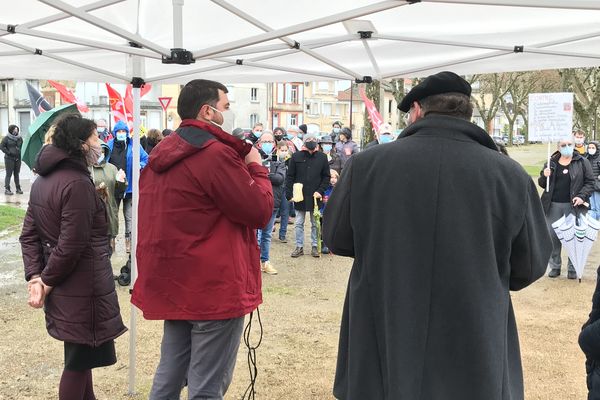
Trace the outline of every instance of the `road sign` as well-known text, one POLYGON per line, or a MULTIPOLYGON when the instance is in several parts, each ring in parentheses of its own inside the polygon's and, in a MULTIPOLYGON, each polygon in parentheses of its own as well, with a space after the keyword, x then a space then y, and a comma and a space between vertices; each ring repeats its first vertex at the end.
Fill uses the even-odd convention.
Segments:
POLYGON ((172 97, 159 97, 158 99, 164 111, 167 111, 167 109, 172 99, 172 97))

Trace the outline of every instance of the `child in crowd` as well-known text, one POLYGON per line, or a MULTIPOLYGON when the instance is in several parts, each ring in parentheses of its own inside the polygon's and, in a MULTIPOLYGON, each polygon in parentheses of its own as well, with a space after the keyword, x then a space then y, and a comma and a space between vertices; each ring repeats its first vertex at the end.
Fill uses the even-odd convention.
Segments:
MULTIPOLYGON (((326 205, 330 196, 333 191, 336 184, 339 178, 339 175, 337 171, 333 169, 330 169, 330 174, 331 174, 329 187, 325 190, 322 201, 322 206, 320 210, 322 216, 323 215, 326 205)), ((321 238, 321 252, 324 254, 329 254, 330 251, 321 238)), ((322 218, 321 220, 321 227, 322 225, 322 218)), ((322 232, 322 226, 321 229, 322 232)))

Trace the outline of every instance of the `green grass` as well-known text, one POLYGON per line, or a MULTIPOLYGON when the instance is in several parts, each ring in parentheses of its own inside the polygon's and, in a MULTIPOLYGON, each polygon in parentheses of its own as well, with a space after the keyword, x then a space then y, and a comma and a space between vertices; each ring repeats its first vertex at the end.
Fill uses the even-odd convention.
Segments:
POLYGON ((23 221, 25 214, 25 210, 12 206, 0 205, 0 231, 19 226, 23 221))
POLYGON ((542 168, 542 165, 523 165, 523 167, 529 175, 535 178, 539 177, 540 172, 542 168))

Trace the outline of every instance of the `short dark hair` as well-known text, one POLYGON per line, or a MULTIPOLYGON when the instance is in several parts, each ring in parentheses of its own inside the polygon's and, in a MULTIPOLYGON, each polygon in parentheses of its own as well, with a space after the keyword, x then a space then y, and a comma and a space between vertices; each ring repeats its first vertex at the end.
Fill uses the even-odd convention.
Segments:
POLYGON ((95 133, 96 127, 96 123, 92 120, 83 118, 78 114, 68 114, 63 116, 62 116, 57 120, 52 138, 52 144, 57 147, 65 151, 71 156, 81 158, 85 157, 82 148, 82 142, 86 141, 91 135, 95 133))
POLYGON ((473 113, 473 107, 470 100, 470 97, 464 94, 455 92, 451 92, 449 93, 437 94, 421 99, 419 102, 423 112, 423 116, 427 116, 429 114, 439 114, 452 116, 470 121, 473 113))
POLYGON ((181 119, 196 119, 196 118, 201 107, 206 104, 215 107, 215 106, 219 99, 219 90, 221 90, 225 93, 229 93, 227 89, 223 84, 215 81, 201 79, 197 79, 189 82, 184 86, 179 95, 177 107, 177 111, 181 119))

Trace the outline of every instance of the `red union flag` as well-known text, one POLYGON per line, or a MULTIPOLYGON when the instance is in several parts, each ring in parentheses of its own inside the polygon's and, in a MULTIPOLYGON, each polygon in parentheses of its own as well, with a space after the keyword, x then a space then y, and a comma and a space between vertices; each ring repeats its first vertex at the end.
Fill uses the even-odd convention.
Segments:
POLYGON ((69 103, 76 103, 79 111, 84 112, 89 112, 89 109, 85 103, 85 102, 79 100, 71 90, 65 86, 49 79, 48 81, 60 94, 61 98, 65 101, 69 103))
POLYGON ((124 101, 121 95, 115 89, 110 86, 110 84, 106 83, 107 92, 108 92, 109 101, 110 105, 114 123, 121 121, 127 122, 127 114, 124 101))
POLYGON ((383 120, 380 114, 372 100, 367 97, 363 88, 361 86, 359 93, 365 104, 373 128, 375 132, 378 132, 380 127, 383 123, 383 120))
MULTIPOLYGON (((124 100, 125 107, 127 114, 127 122, 131 129, 133 125, 133 99, 132 88, 133 88, 131 84, 127 85, 124 100)), ((140 92, 140 99, 152 89, 152 85, 147 83, 141 87, 140 92)))

